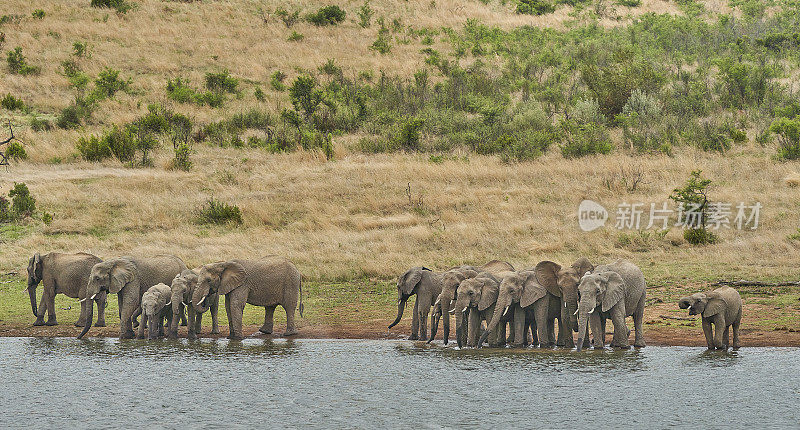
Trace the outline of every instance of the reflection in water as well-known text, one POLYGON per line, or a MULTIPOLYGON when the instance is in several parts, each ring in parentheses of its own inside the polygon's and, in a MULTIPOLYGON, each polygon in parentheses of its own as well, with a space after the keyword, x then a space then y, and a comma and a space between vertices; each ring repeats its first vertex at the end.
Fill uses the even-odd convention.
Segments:
POLYGON ((35 422, 38 427, 131 427, 135 426, 235 428, 263 427, 266 422, 300 428, 363 428, 411 426, 488 428, 492 427, 585 428, 609 423, 630 428, 744 428, 756 423, 762 427, 794 427, 800 420, 800 349, 748 348, 735 352, 709 352, 696 348, 650 348, 625 350, 576 351, 560 349, 459 349, 404 341, 246 339, 242 341, 214 340, 174 340, 60 339, 0 338, 0 378, 3 382, 3 412, 0 416, 0 428, 26 427, 35 422), (693 381, 714 381, 700 389, 693 381))

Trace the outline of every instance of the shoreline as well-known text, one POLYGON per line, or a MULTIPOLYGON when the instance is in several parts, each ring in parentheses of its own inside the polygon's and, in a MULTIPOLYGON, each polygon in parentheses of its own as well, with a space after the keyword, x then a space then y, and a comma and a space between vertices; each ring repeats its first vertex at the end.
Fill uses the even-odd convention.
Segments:
MULTIPOLYGON (((295 339, 354 339, 377 340, 407 340, 411 325, 399 325, 387 332, 384 325, 343 324, 341 325, 306 325, 299 328, 300 334, 288 338, 295 339)), ((645 339, 648 346, 678 346, 701 347, 706 346, 702 329, 695 330, 666 327, 645 327, 645 339)), ((800 347, 800 331, 789 331, 777 330, 771 331, 741 328, 740 338, 742 347, 800 347)), ((55 326, 34 326, 26 324, 0 322, 0 337, 24 337, 47 338, 57 337, 62 338, 75 337, 80 332, 79 328, 69 324, 62 324, 55 326)), ((93 327, 86 336, 89 338, 108 337, 117 338, 119 333, 116 325, 101 328, 93 327)), ((278 329, 277 334, 265 335, 258 332, 259 325, 250 325, 243 328, 246 338, 266 339, 275 338, 284 338, 278 329)), ((225 338, 227 334, 227 327, 220 327, 220 334, 212 335, 209 327, 204 326, 199 338, 225 338)), ((179 338, 186 338, 186 327, 179 327, 179 338)), ((441 346, 441 331, 433 343, 441 346)), ((451 334, 451 344, 454 339, 451 334)))

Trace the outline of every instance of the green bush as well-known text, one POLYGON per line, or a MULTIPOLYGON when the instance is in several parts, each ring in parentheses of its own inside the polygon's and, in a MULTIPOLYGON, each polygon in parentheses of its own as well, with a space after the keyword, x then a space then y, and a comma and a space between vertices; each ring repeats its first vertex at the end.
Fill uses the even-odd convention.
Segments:
POLYGON ((137 148, 133 131, 126 127, 124 129, 113 125, 113 128, 103 136, 101 145, 108 148, 113 156, 122 162, 131 162, 134 160, 135 154, 137 148))
POLYGON ((298 31, 292 31, 292 33, 287 39, 287 41, 298 42, 303 40, 305 36, 301 33, 296 32, 298 31))
POLYGON ((371 19, 374 14, 374 10, 369 6, 369 0, 364 0, 364 3, 360 7, 357 13, 359 17, 359 25, 363 28, 370 27, 371 23, 371 19))
POLYGON ((291 12, 287 11, 284 7, 278 7, 275 11, 275 15, 277 15, 283 22, 287 28, 291 28, 296 22, 299 18, 299 11, 296 10, 291 12))
POLYGON ((693 137, 697 146, 704 151, 711 151, 723 153, 731 148, 732 144, 730 135, 725 125, 719 125, 712 121, 706 121, 701 124, 693 137))
POLYGON ((292 103, 298 112, 302 111, 307 119, 314 114, 323 99, 323 94, 322 90, 318 89, 316 80, 310 75, 299 75, 289 89, 289 95, 292 103))
POLYGON ((779 118, 770 125, 770 131, 777 136, 779 144, 777 155, 778 159, 793 160, 800 158, 800 118, 788 119, 790 118, 779 118))
POLYGON ((112 156, 112 152, 108 145, 108 142, 94 135, 87 137, 80 137, 76 145, 76 148, 84 160, 94 162, 102 161, 112 156))
POLYGON ((177 170, 190 171, 193 164, 190 158, 191 153, 193 152, 190 146, 187 142, 179 142, 174 147, 174 157, 171 161, 169 168, 173 170, 177 170))
POLYGON ((641 5, 641 0, 616 0, 619 5, 630 7, 637 7, 641 5))
POLYGON ((395 144, 400 148, 406 150, 416 151, 420 149, 420 130, 424 124, 424 119, 411 117, 406 119, 399 124, 399 128, 394 137, 395 144))
POLYGON ((197 211, 197 219, 200 224, 242 224, 242 217, 240 209, 235 205, 230 205, 224 202, 217 200, 212 197, 199 209, 197 211))
POLYGON ((28 64, 26 59, 22 52, 22 48, 18 46, 13 50, 7 52, 7 61, 9 72, 13 74, 26 75, 39 74, 41 70, 39 66, 32 66, 28 64))
POLYGON ((254 96, 257 100, 262 102, 266 100, 266 98, 265 94, 261 88, 260 87, 256 87, 254 91, 254 96))
POLYGON ((15 183, 13 188, 9 191, 8 196, 11 198, 12 202, 9 212, 15 220, 33 216, 36 211, 36 200, 31 194, 26 184, 24 183, 15 183))
POLYGON ((718 238, 716 234, 715 234, 709 230, 700 228, 696 229, 690 228, 684 230, 683 235, 684 239, 689 243, 693 245, 699 245, 712 244, 718 242, 718 238))
POLYGON ((277 91, 285 91, 286 88, 284 83, 283 83, 287 76, 286 74, 280 71, 276 71, 272 73, 270 83, 273 89, 277 91))
POLYGON ((134 7, 133 4, 129 3, 125 0, 91 0, 91 6, 97 8, 108 8, 115 9, 116 12, 120 14, 124 14, 131 10, 134 7))
POLYGON ((228 70, 224 70, 216 73, 210 72, 206 73, 205 78, 205 85, 208 90, 218 93, 238 93, 238 80, 230 75, 228 70))
POLYGON ((89 56, 88 49, 88 42, 75 41, 72 46, 73 48, 73 55, 76 57, 85 57, 89 56))
POLYGON ((579 123, 573 120, 568 120, 563 123, 564 134, 566 142, 561 147, 561 153, 566 158, 575 158, 593 154, 608 154, 614 149, 605 126, 593 122, 585 123, 579 123))
POLYGON ((344 21, 347 13, 337 5, 330 5, 320 8, 317 12, 308 14, 306 18, 307 20, 317 26, 336 25, 344 21))
POLYGON ((43 19, 46 15, 45 11, 44 11, 41 9, 37 9, 32 12, 32 17, 35 19, 43 19))
POLYGON ((664 123, 663 110, 659 100, 655 97, 636 88, 632 93, 618 118, 623 126, 623 135, 624 141, 630 148, 641 152, 650 151, 660 151, 668 154, 672 152, 663 131, 664 123))
POLYGON ((7 94, 0 102, 0 106, 8 110, 14 111, 15 110, 25 110, 25 105, 22 100, 15 97, 11 94, 7 94))
POLYGON ((96 106, 94 101, 92 100, 80 97, 76 97, 75 101, 70 105, 61 110, 56 120, 56 124, 59 128, 66 129, 75 129, 81 126, 83 123, 91 118, 92 113, 96 106))
POLYGON ((52 129, 52 124, 49 120, 41 118, 35 115, 30 121, 30 125, 33 130, 38 132, 41 131, 48 131, 52 129))
POLYGON ((388 54, 391 50, 391 45, 389 42, 389 38, 385 34, 379 33, 378 37, 369 48, 376 51, 381 54, 388 54))
POLYGON ((166 88, 167 96, 170 99, 180 103, 193 103, 199 105, 207 105, 211 107, 221 107, 224 102, 224 94, 212 91, 201 92, 189 86, 189 79, 176 78, 168 80, 166 88))
POLYGON ((5 152, 5 156, 13 160, 24 160, 28 158, 27 154, 24 148, 21 143, 13 139, 8 145, 5 152))
POLYGON ((708 189, 712 181, 701 176, 701 170, 696 170, 691 172, 690 176, 684 186, 674 189, 669 198, 685 208, 692 208, 693 212, 700 215, 695 217, 690 220, 680 220, 686 223, 687 228, 684 232, 684 238, 690 243, 695 245, 715 243, 718 237, 707 229, 707 224, 708 218, 707 213, 709 204, 708 189))
POLYGON ((99 101, 105 98, 112 98, 119 91, 129 91, 131 80, 123 80, 119 78, 120 71, 106 67, 103 71, 100 72, 95 80, 95 87, 94 94, 99 101))
POLYGON ((554 12, 556 7, 551 3, 547 1, 543 0, 517 0, 516 13, 520 14, 537 15, 542 15, 554 12))
POLYGON ((600 106, 601 112, 609 119, 615 118, 617 114, 621 113, 632 92, 637 89, 649 93, 655 93, 662 85, 663 77, 650 62, 642 59, 637 59, 631 51, 623 50, 617 50, 607 63, 599 65, 592 63, 585 65, 581 70, 581 77, 600 106))

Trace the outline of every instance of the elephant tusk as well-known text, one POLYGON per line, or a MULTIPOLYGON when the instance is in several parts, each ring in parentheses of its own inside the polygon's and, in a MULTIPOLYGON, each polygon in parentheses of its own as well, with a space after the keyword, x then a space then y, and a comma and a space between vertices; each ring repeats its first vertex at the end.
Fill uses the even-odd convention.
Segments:
POLYGON ((96 296, 96 292, 94 295, 90 297, 90 300, 94 300, 96 296))
POLYGON ((164 305, 167 306, 171 305, 171 301, 167 303, 164 305))
POLYGON ((203 304, 206 298, 205 295, 197 304, 198 306, 203 304))
POLYGON ((595 308, 593 308, 590 312, 589 310, 589 314, 592 314, 594 312, 595 308))
POLYGON ((506 316, 506 315, 508 311, 510 306, 506 306, 502 315, 502 316, 506 316))
POLYGON ((82 298, 84 299, 80 299, 79 302, 81 302, 81 303, 86 301, 88 299, 86 298, 82 298))
POLYGON ((568 303, 564 302, 564 308, 567 308, 567 304, 568 303))
POLYGON ((466 310, 468 309, 468 306, 465 306, 462 310, 461 312, 463 313, 467 311, 466 310))
POLYGON ((573 315, 577 315, 579 313, 579 309, 577 310, 573 313, 573 315))
POLYGON ((439 305, 440 301, 440 299, 437 299, 433 306, 435 307, 439 305))
POLYGON ((180 302, 183 304, 181 305, 188 306, 184 301, 180 302))

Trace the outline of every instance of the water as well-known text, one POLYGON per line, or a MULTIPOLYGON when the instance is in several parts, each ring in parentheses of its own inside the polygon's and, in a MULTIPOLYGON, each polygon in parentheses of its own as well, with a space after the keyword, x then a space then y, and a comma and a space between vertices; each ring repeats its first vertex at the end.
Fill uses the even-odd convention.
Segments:
POLYGON ((257 427, 322 428, 509 428, 587 428, 591 426, 626 428, 791 428, 800 427, 800 348, 745 348, 736 352, 707 352, 700 348, 650 347, 637 351, 565 351, 457 350, 402 341, 284 340, 248 339, 240 343, 223 340, 185 341, 121 341, 114 339, 76 339, 0 338, 0 428, 106 428, 144 426, 155 428, 250 428, 257 427))

